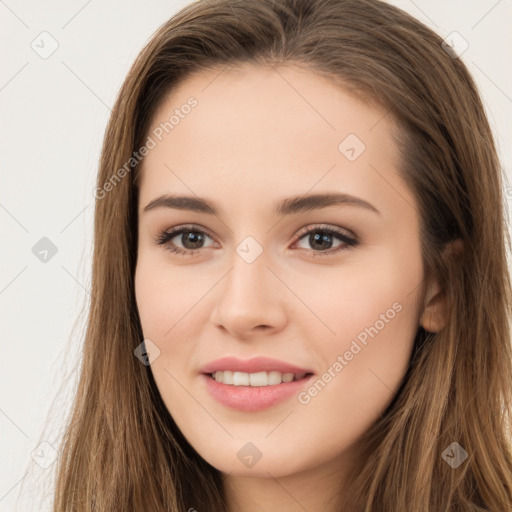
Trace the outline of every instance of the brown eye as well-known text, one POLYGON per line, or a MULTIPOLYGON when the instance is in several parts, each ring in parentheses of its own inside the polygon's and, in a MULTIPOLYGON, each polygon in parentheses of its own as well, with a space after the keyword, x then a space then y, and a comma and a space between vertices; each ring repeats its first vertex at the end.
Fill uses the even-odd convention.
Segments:
POLYGON ((206 238, 211 238, 208 233, 201 229, 191 226, 183 226, 164 231, 157 236, 156 243, 163 246, 168 250, 174 253, 185 255, 192 254, 205 247, 204 244, 206 238))
POLYGON ((306 249, 310 248, 319 255, 324 255, 332 254, 344 249, 356 246, 359 242, 356 238, 349 236, 340 230, 325 226, 321 227, 317 226, 313 226, 308 228, 299 238, 299 242, 303 240, 308 247, 301 246, 301 248, 306 249), (333 250, 334 239, 338 239, 340 243, 338 243, 333 250))
MULTIPOLYGON (((297 243, 304 241, 309 247, 299 247, 314 253, 314 256, 325 255, 331 255, 341 250, 347 249, 358 245, 358 240, 342 231, 328 226, 311 226, 301 233, 297 243), (340 242, 334 246, 336 239, 340 242)), ((208 232, 195 226, 179 226, 161 232, 157 237, 155 242, 171 252, 185 256, 192 256, 204 248, 211 247, 204 245, 206 238, 213 238, 208 232)))

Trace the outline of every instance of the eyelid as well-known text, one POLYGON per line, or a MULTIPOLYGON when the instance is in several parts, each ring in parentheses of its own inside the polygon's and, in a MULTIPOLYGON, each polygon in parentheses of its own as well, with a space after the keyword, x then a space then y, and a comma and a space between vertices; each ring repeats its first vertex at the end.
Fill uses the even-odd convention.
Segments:
POLYGON ((168 228, 161 231, 156 235, 155 239, 155 243, 163 245, 165 241, 178 235, 182 232, 193 231, 197 231, 206 235, 211 239, 216 240, 212 233, 208 229, 196 224, 184 224, 168 228))
POLYGON ((351 239, 358 240, 358 237, 354 233, 347 229, 336 226, 332 226, 328 224, 315 224, 313 223, 301 228, 296 236, 295 240, 299 240, 305 235, 311 232, 315 231, 319 231, 323 230, 339 236, 342 235, 346 237, 351 239))

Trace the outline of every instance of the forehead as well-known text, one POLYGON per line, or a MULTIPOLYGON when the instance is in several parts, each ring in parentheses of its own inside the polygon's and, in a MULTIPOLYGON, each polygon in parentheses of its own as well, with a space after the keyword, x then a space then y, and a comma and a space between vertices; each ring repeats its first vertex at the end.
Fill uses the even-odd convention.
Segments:
MULTIPOLYGON (((309 133, 313 135, 324 134, 330 142, 347 133, 357 133, 363 138, 369 138, 366 132, 375 130, 377 123, 381 127, 375 132, 380 138, 393 126, 391 117, 385 108, 370 100, 357 98, 332 80, 314 72, 294 65, 275 67, 267 65, 251 65, 245 64, 237 68, 229 67, 204 70, 194 73, 182 81, 164 97, 152 120, 152 129, 169 120, 174 112, 178 113, 192 97, 197 101, 197 107, 193 109, 192 120, 172 128, 172 136, 176 139, 186 128, 186 124, 193 124, 198 138, 220 138, 229 134, 233 140, 235 134, 256 133, 267 143, 276 139, 276 135, 280 135, 279 142, 286 137, 300 136, 309 133)), ((256 145, 258 140, 247 140, 247 145, 256 145)))
POLYGON ((157 143, 144 158, 141 167, 141 197, 149 199, 156 195, 174 190, 206 196, 216 193, 225 195, 228 183, 231 194, 235 189, 240 200, 248 199, 258 193, 260 197, 281 196, 291 193, 305 193, 314 188, 335 188, 369 197, 392 200, 393 188, 387 181, 397 179, 396 173, 399 163, 398 151, 392 136, 396 127, 386 110, 358 99, 327 78, 295 66, 244 66, 237 68, 219 68, 192 74, 167 95, 155 113, 148 134, 157 143), (191 97, 195 103, 194 108, 185 107, 191 104, 191 97))

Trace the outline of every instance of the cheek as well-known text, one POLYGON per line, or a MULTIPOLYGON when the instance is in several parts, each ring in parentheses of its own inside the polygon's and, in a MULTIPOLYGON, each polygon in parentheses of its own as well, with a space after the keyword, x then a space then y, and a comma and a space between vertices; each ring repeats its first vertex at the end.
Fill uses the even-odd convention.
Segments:
POLYGON ((182 330, 185 324, 189 330, 187 332, 191 333, 189 320, 191 314, 197 315, 200 310, 200 301, 209 287, 213 286, 213 280, 207 277, 203 279, 191 278, 191 274, 178 266, 169 266, 162 257, 150 257, 143 254, 138 259, 135 275, 135 292, 137 305, 144 336, 161 340, 174 338, 177 331, 182 330))
POLYGON ((395 307, 388 312, 388 322, 379 320, 360 330, 357 336, 340 338, 339 342, 330 346, 325 352, 327 362, 323 370, 297 398, 307 418, 322 418, 317 422, 315 435, 327 440, 325 448, 335 450, 342 446, 350 446, 379 419, 396 395, 406 372, 412 349, 416 329, 408 316, 406 308, 395 307))
MULTIPOLYGON (((398 344, 401 339, 409 339, 418 327, 418 310, 417 297, 422 279, 422 265, 419 252, 415 249, 405 254, 396 251, 396 245, 390 244, 358 252, 347 258, 343 264, 334 268, 327 266, 308 271, 303 269, 288 277, 288 281, 293 283, 294 294, 303 299, 311 314, 307 314, 310 328, 315 330, 314 335, 319 348, 324 344, 341 349, 357 336, 363 342, 378 331, 381 339, 394 338, 398 344)), ((291 322, 300 322, 306 327, 301 315, 297 315, 291 322)))
POLYGON ((159 255, 142 253, 137 263, 135 275, 135 291, 137 306, 144 338, 152 341, 159 348, 159 357, 150 365, 156 383, 169 410, 173 396, 173 413, 180 407, 179 403, 189 401, 190 397, 183 390, 182 385, 196 379, 202 357, 200 342, 204 337, 202 333, 209 320, 209 315, 207 295, 218 279, 213 273, 204 272, 200 279, 193 270, 171 264, 159 255))
POLYGON ((143 254, 138 260, 135 275, 135 292, 138 311, 144 338, 152 341, 159 348, 159 355, 151 364, 150 368, 168 410, 179 417, 183 414, 185 405, 189 403, 190 397, 184 390, 183 386, 194 374, 198 339, 200 339, 199 330, 204 320, 199 321, 199 316, 203 315, 200 298, 205 294, 204 284, 199 280, 192 280, 178 267, 172 268, 157 258, 147 257, 143 254))
MULTIPOLYGON (((324 344, 316 344, 316 350, 321 350, 324 367, 319 377, 298 400, 309 408, 313 414, 328 415, 333 404, 350 414, 351 424, 344 426, 355 433, 365 430, 385 409, 397 392, 407 369, 419 323, 417 296, 421 282, 422 268, 420 257, 412 257, 407 261, 397 258, 396 253, 384 251, 372 254, 372 262, 361 259, 349 269, 344 269, 329 281, 329 299, 324 302, 323 314, 335 334, 324 338, 324 344)), ((319 312, 321 302, 317 301, 319 312)))

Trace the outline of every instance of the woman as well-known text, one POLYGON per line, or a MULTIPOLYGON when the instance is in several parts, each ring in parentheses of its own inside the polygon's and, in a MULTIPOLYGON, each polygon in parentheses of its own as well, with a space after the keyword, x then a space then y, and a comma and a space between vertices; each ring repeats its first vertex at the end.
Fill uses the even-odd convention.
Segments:
POLYGON ((512 511, 510 296, 500 168, 492 136, 476 87, 464 65, 436 34, 399 9, 376 0, 254 1, 211 0, 192 3, 162 26, 136 60, 120 92, 106 133, 97 185, 92 297, 80 382, 59 465, 54 510, 221 511, 283 510, 362 511, 512 511))

